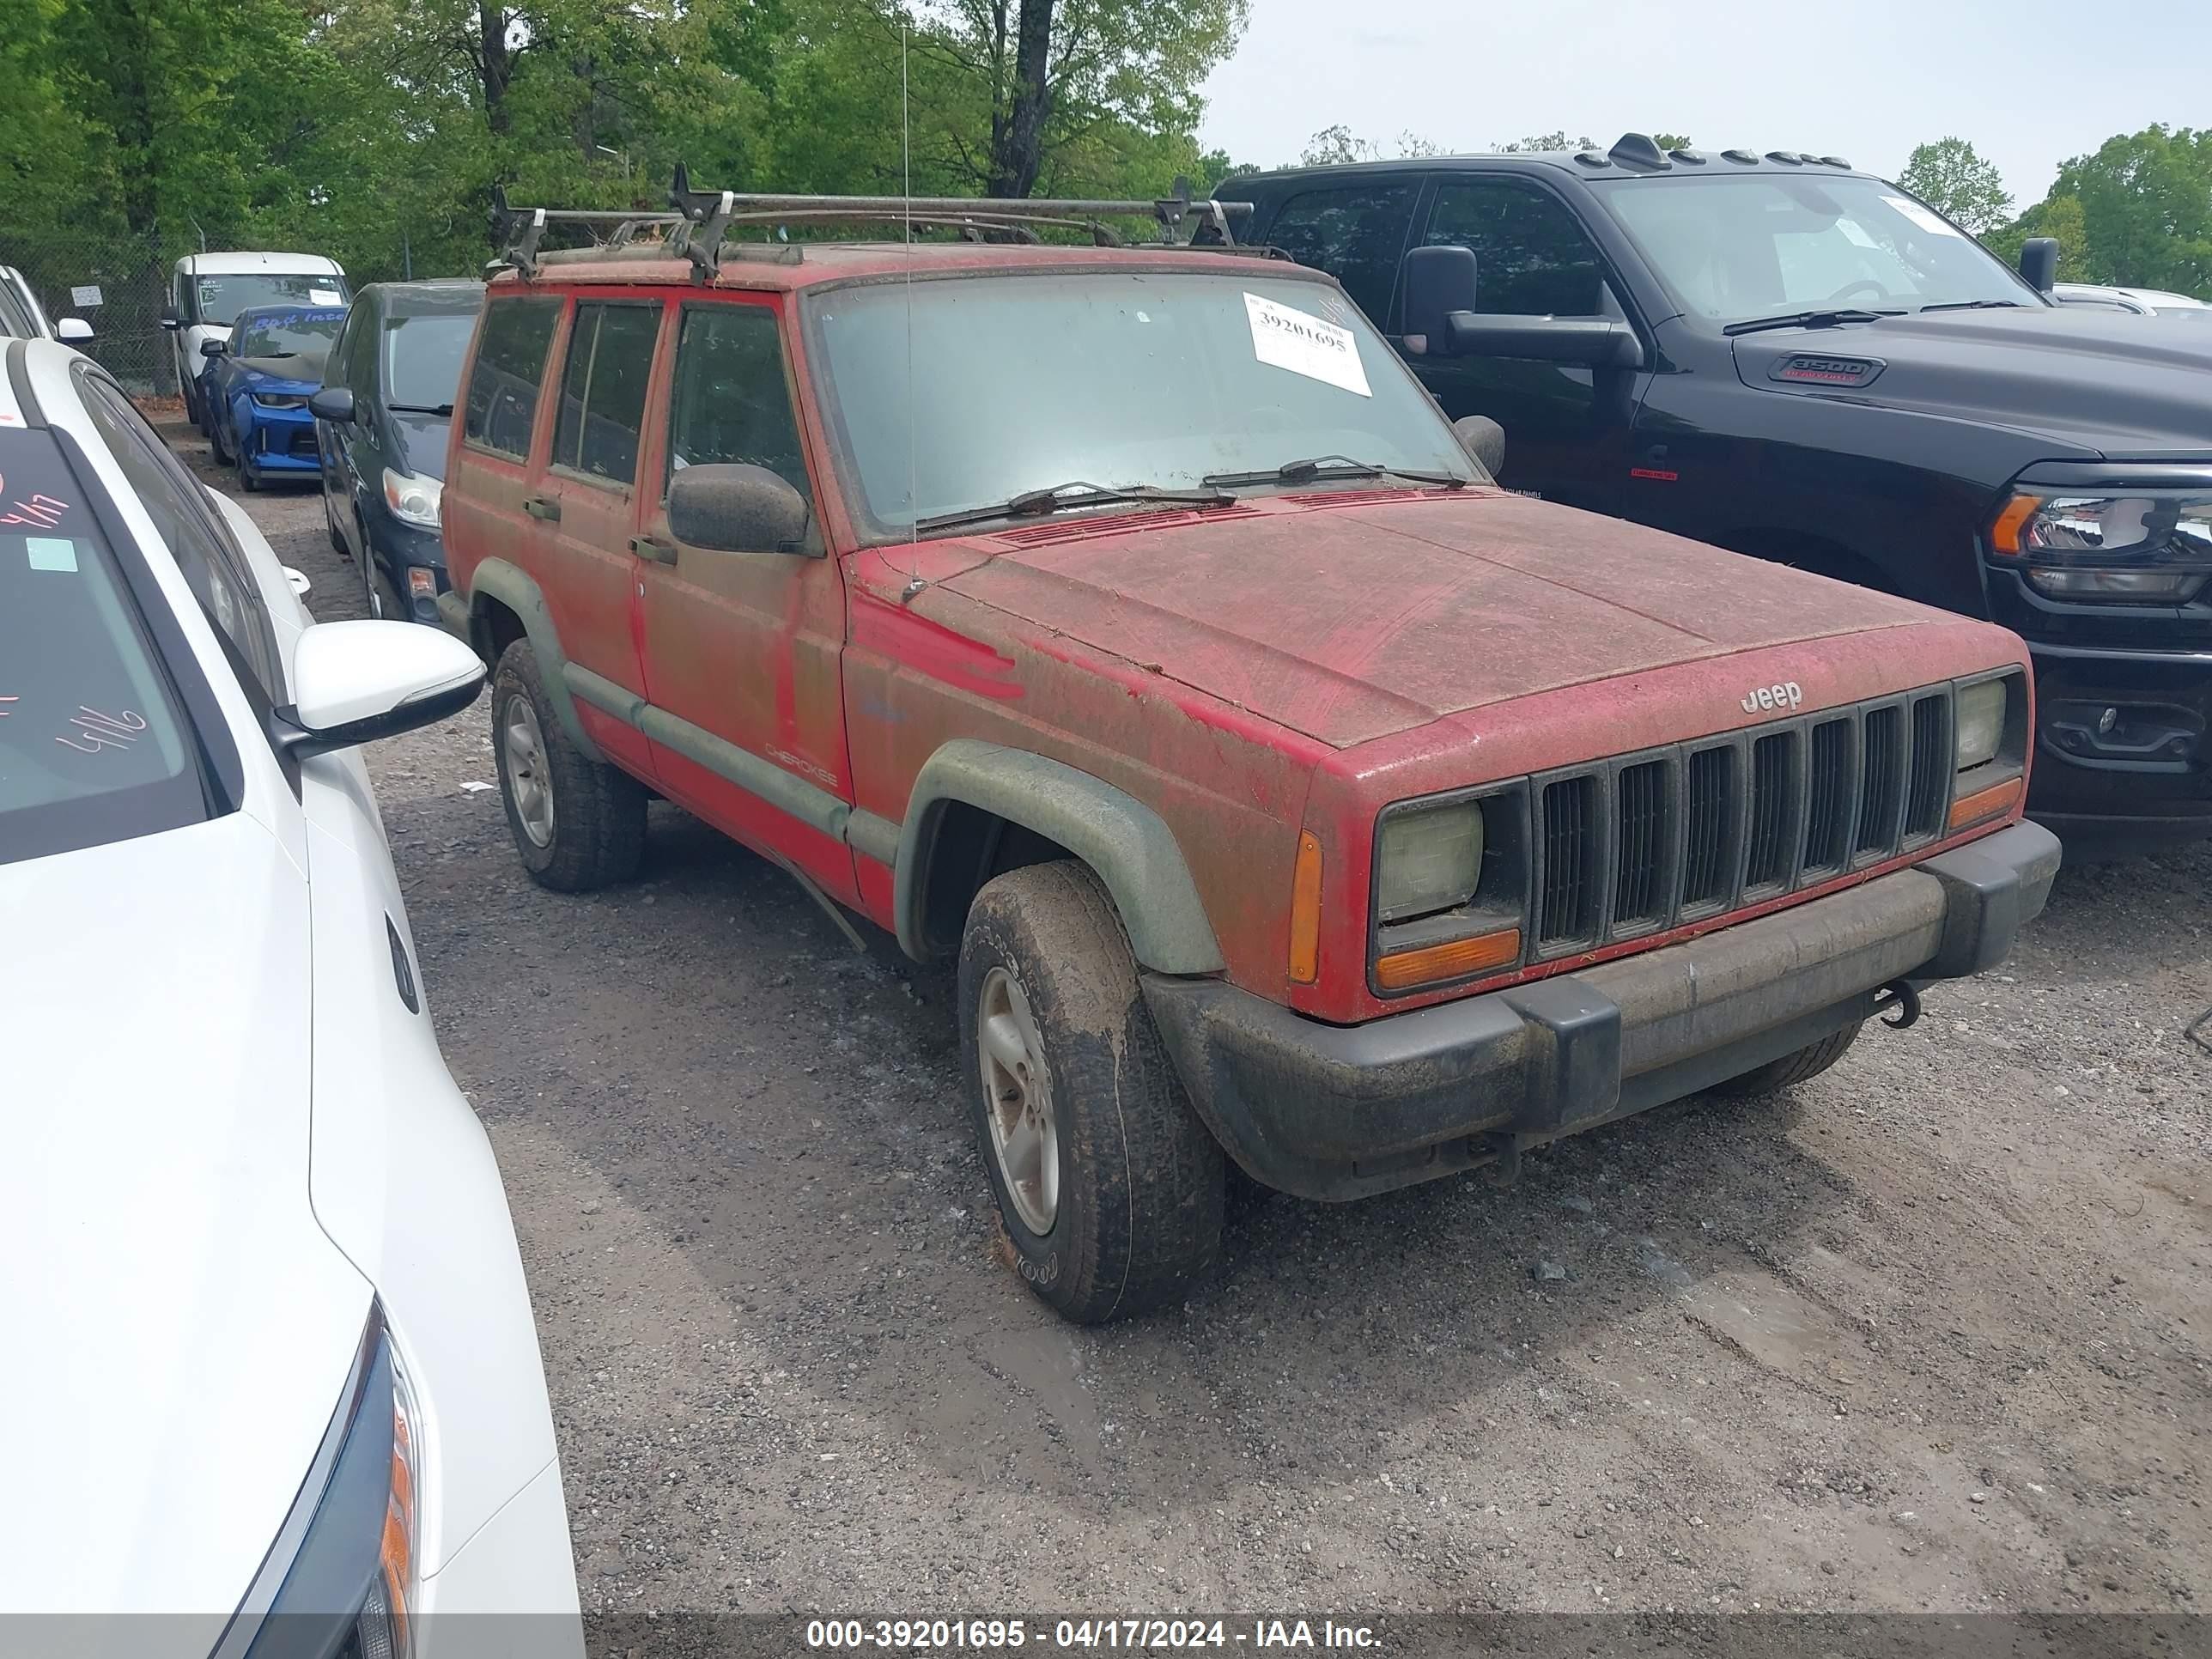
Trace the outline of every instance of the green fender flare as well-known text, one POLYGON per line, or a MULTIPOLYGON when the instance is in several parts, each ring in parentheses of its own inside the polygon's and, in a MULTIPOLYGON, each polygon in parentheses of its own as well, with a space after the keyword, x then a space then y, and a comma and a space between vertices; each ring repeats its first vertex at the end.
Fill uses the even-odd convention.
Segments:
POLYGON ((475 568, 468 592, 472 641, 482 648, 483 602, 488 599, 504 605, 520 619, 538 664, 540 679, 567 738, 592 762, 604 763, 605 756, 583 728, 565 677, 567 661, 539 586, 530 576, 504 559, 487 558, 475 568))
POLYGON ((1141 965, 1156 972, 1180 975, 1220 974, 1226 966, 1186 862, 1172 832, 1154 811, 1128 793, 1089 774, 1040 755, 975 740, 955 739, 934 751, 916 777, 900 830, 895 868, 894 904, 899 942, 908 956, 925 960, 932 952, 925 933, 928 869, 948 805, 958 802, 992 813, 1054 840, 1090 866, 1107 885, 1141 965))

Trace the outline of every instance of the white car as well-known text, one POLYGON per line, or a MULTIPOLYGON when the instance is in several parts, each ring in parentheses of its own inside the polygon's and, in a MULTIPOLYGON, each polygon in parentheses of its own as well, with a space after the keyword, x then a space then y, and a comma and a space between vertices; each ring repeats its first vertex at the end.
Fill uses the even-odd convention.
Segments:
POLYGON ((94 331, 83 319, 73 315, 62 317, 58 323, 50 321, 27 279, 15 267, 0 264, 0 337, 57 338, 74 343, 91 340, 94 331))
POLYGON ((9 1425, 0 1538, 0 1614, 70 1615, 47 1629, 68 1651, 201 1656, 298 1651, 356 1656, 583 1652, 562 1477, 524 1272, 488 1138, 439 1056, 401 896, 357 744, 447 717, 477 697, 483 672, 471 652, 437 630, 378 621, 312 624, 269 546, 241 511, 192 480, 100 368, 58 342, 0 342, 0 1094, 8 1139, 0 1163, 0 1421, 9 1425), (538 1615, 454 1621, 453 1613, 538 1615))
POLYGON ((254 307, 291 303, 318 307, 345 305, 350 295, 343 267, 325 256, 279 252, 233 251, 189 255, 177 260, 173 269, 170 301, 159 319, 170 338, 173 361, 189 419, 205 431, 209 422, 199 396, 202 371, 207 367, 204 349, 210 342, 228 343, 231 323, 240 310, 254 307))
POLYGON ((2051 296, 2063 305, 2117 310, 2135 314, 2160 314, 2208 310, 2207 302, 2186 295, 2139 288, 2063 283, 2054 285, 2051 296))

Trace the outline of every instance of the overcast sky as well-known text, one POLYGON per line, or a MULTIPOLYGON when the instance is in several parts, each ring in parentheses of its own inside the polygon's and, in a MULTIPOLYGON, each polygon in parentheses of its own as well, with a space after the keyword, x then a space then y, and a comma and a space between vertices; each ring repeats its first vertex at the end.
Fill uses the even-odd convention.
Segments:
POLYGON ((1451 150, 1475 151, 1559 127, 1607 146, 1625 131, 1686 132, 1699 148, 1786 149, 1843 155, 1858 166, 1893 178, 1916 143, 1956 134, 1996 163, 2021 206, 2042 199, 2061 161, 2154 121, 2201 127, 2212 122, 2212 5, 2147 0, 1869 0, 1808 6, 1789 0, 1523 0, 1507 5, 1443 0, 1250 0, 1250 25, 1234 58, 1211 78, 1202 138, 1240 160, 1269 167, 1293 161, 1312 132, 1339 122, 1394 155, 1406 129, 1451 150))

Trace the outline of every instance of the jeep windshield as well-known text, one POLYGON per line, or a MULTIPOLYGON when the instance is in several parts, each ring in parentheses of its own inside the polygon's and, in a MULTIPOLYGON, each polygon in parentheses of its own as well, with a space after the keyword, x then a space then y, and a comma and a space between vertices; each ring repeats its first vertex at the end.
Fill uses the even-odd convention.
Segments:
POLYGON ((2042 297, 1983 247, 1926 206, 1884 182, 1858 176, 1799 177, 1759 173, 1593 181, 1594 192, 1641 251, 1677 303, 1690 313, 1728 325, 1844 307, 1867 312, 1909 312, 1984 304, 2038 306, 2042 297))
POLYGON ((1377 333, 1336 289, 1307 279, 1190 271, 1070 271, 1063 273, 927 277, 825 291, 808 315, 841 468, 865 539, 879 542, 950 532, 997 504, 1021 503, 1027 511, 1087 511, 1121 491, 1207 490, 1209 478, 1263 474, 1273 487, 1371 484, 1375 472, 1440 474, 1458 483, 1482 478, 1433 404, 1377 333), (1275 478, 1285 463, 1340 454, 1366 463, 1356 477, 1275 478), (1099 487, 1040 507, 1035 496, 1073 479, 1099 487))

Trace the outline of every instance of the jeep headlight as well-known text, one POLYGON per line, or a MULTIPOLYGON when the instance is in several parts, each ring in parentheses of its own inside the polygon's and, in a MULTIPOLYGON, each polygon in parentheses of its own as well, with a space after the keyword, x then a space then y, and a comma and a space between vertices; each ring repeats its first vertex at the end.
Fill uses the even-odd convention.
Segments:
POLYGON ((1958 694, 1955 712, 1956 739, 1956 770, 1964 771, 1988 763, 1996 758, 2003 734, 2007 708, 2007 682, 1992 680, 1969 686, 1958 694))
POLYGON ((2000 562, 2016 563, 2030 586, 2052 598, 2089 602, 2179 605, 2196 598, 2212 578, 2212 489, 2147 488, 2124 495, 2102 495, 2036 491, 2014 494, 1991 526, 1990 544, 2000 562))
POLYGON ((1479 884, 1484 847, 1484 825, 1480 802, 1466 801, 1392 813, 1383 819, 1378 834, 1376 877, 1377 919, 1386 923, 1449 909, 1468 902, 1479 884))

